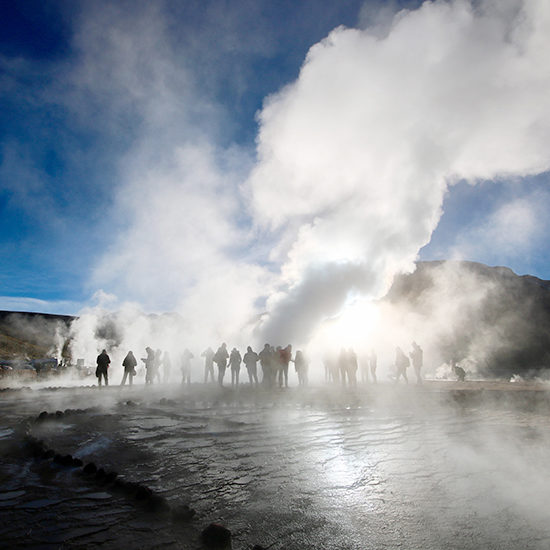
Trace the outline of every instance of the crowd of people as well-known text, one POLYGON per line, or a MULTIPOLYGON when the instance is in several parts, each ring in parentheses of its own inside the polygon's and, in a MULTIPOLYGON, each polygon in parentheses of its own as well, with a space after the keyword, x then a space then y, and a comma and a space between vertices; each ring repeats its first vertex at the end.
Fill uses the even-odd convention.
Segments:
MULTIPOLYGON (((210 346, 200 354, 204 361, 204 383, 211 381, 223 386, 227 369, 231 370, 231 387, 239 386, 241 365, 246 369, 250 386, 258 386, 288 388, 289 366, 293 362, 299 386, 307 386, 308 380, 309 362, 303 350, 298 350, 294 355, 290 344, 285 347, 274 347, 266 343, 263 349, 257 353, 249 345, 243 356, 236 347, 229 352, 226 343, 222 343, 215 352, 210 346), (215 366, 217 370, 217 378, 215 374, 215 366)), ((349 386, 356 386, 359 363, 357 355, 353 348, 342 348, 339 354, 332 355, 328 354, 323 358, 326 381, 349 386)), ((170 381, 173 364, 169 352, 146 347, 146 357, 141 358, 145 371, 145 384, 151 384, 170 381)), ((408 355, 398 346, 395 353, 394 373, 390 376, 396 384, 402 378, 408 384, 407 370, 412 363, 418 384, 422 384, 423 349, 414 341, 408 355)), ((361 382, 377 383, 377 355, 374 349, 361 361, 361 382)), ((188 348, 179 355, 177 366, 180 371, 182 384, 191 384, 192 360, 195 356, 188 348)), ((111 361, 105 349, 98 355, 96 374, 99 386, 108 384, 108 369, 111 361)), ((121 385, 125 385, 127 381, 132 385, 138 363, 132 351, 129 351, 123 361, 124 372, 121 385)))

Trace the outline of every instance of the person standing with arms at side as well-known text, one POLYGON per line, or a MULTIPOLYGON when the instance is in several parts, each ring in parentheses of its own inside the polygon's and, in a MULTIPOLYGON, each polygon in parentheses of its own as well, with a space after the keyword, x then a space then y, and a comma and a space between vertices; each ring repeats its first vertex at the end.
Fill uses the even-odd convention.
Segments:
POLYGON ((231 370, 231 386, 239 386, 239 380, 240 366, 242 359, 240 352, 235 348, 233 348, 230 355, 229 359, 229 363, 231 370))
POLYGON ((270 371, 271 355, 272 355, 270 346, 267 342, 263 348, 258 355, 260 363, 262 370, 262 384, 269 387, 270 385, 270 371))
POLYGON ((127 355, 123 361, 122 365, 124 368, 124 373, 121 385, 124 386, 126 382, 127 377, 129 377, 129 385, 132 386, 133 384, 133 378, 136 373, 135 368, 137 366, 137 362, 134 356, 132 351, 129 351, 127 355))
POLYGON ((421 347, 414 341, 412 343, 412 350, 409 354, 412 364, 414 368, 417 380, 417 384, 422 385, 422 379, 421 370, 423 366, 423 351, 421 347))
POLYGON ((216 364, 218 368, 218 384, 223 387, 223 381, 227 365, 227 361, 229 357, 227 350, 226 342, 222 344, 216 352, 213 359, 216 364))
POLYGON ((214 369, 213 364, 214 352, 211 347, 209 347, 200 355, 205 358, 204 363, 204 383, 208 383, 209 374, 213 383, 214 381, 214 369))
POLYGON ((182 385, 186 383, 189 384, 191 383, 191 361, 194 357, 194 355, 187 347, 182 354, 180 360, 180 365, 182 376, 182 385))
POLYGON ((284 382, 284 387, 288 389, 288 370, 292 355, 292 347, 289 343, 284 349, 279 349, 278 354, 279 365, 278 376, 279 387, 282 388, 283 386, 283 380, 284 382))
POLYGON ((299 386, 306 386, 308 382, 308 363, 302 351, 298 350, 296 353, 294 361, 295 365, 295 369, 298 376, 299 386))
POLYGON ((104 348, 96 360, 97 366, 96 371, 96 375, 98 379, 98 384, 101 388, 102 382, 102 377, 104 378, 105 386, 108 386, 108 370, 110 363, 110 359, 105 349, 104 348))
POLYGON ((254 352, 250 346, 248 346, 247 351, 243 357, 243 361, 246 367, 248 373, 250 384, 251 386, 255 385, 256 387, 258 386, 257 367, 257 363, 259 359, 258 354, 254 352))
POLYGON ((372 349, 369 358, 369 363, 370 371, 373 383, 377 384, 377 378, 376 374, 377 368, 377 355, 374 349, 372 349))

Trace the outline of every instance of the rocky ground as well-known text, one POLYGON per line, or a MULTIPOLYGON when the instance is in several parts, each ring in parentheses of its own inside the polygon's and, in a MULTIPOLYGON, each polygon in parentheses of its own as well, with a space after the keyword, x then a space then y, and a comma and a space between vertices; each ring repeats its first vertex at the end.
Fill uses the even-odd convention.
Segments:
POLYGON ((546 504, 550 483, 550 396, 545 385, 475 382, 431 382, 421 386, 380 384, 344 390, 327 386, 269 392, 243 386, 237 391, 202 385, 111 388, 84 387, 5 390, 0 392, 0 539, 6 548, 207 548, 200 532, 213 521, 230 529, 232 548, 315 549, 453 549, 547 549, 550 545, 550 519, 546 504))

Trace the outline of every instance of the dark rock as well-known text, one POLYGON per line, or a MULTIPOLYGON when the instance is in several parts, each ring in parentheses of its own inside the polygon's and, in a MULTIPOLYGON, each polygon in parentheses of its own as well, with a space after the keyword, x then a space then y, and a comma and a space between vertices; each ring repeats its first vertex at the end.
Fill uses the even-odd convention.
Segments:
POLYGON ((58 418, 62 418, 64 415, 63 411, 59 410, 58 409, 55 413, 55 416, 58 418))
POLYGON ((48 459, 52 459, 55 455, 55 452, 51 449, 44 449, 43 453, 42 453, 41 457, 46 460, 48 459))
POLYGON ((125 492, 127 495, 131 495, 136 494, 137 491, 140 486, 137 483, 133 482, 126 482, 124 488, 125 492))
POLYGON ((73 456, 72 465, 76 467, 80 467, 83 465, 83 461, 81 459, 74 457, 73 456))
POLYGON ((151 497, 153 493, 152 490, 147 487, 139 485, 138 485, 135 497, 138 500, 143 500, 147 499, 151 497))
POLYGON ((105 482, 108 483, 113 483, 116 479, 118 475, 117 472, 111 472, 113 471, 106 473, 105 478, 105 482))
POLYGON ((87 464, 84 466, 83 471, 85 474, 94 474, 97 472, 97 468, 95 464, 92 462, 87 464))
POLYGON ((201 536, 202 540, 207 546, 212 547, 224 547, 230 544, 231 540, 231 534, 230 530, 223 526, 218 524, 212 523, 202 531, 201 536))
POLYGON ((37 458, 41 458, 44 453, 46 448, 43 442, 34 438, 26 443, 31 455, 37 458))
POLYGON ((169 505, 165 498, 159 495, 152 494, 149 500, 147 506, 150 511, 157 512, 165 512, 169 510, 169 505))
POLYGON ((106 476, 106 473, 104 469, 102 468, 98 468, 95 474, 96 480, 100 481, 104 481, 106 476))
POLYGON ((63 466, 72 466, 73 464, 73 460, 71 455, 70 454, 66 455, 55 454, 54 457, 54 462, 55 462, 63 466))
POLYGON ((48 416, 49 416, 47 411, 43 411, 38 415, 37 420, 38 421, 42 421, 48 418, 48 416))
POLYGON ((196 511, 187 505, 181 505, 172 509, 173 520, 182 521, 188 521, 194 517, 196 513, 196 511))
POLYGON ((114 480, 113 486, 113 490, 117 491, 118 492, 125 492, 127 488, 126 486, 126 482, 123 480, 118 478, 114 480))

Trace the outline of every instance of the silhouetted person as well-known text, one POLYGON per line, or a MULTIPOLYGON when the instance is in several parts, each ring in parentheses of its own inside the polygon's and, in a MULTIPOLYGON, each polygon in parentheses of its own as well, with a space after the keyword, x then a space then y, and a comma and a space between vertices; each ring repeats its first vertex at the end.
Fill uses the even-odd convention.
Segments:
POLYGON ((410 364, 409 359, 405 354, 399 346, 396 349, 395 370, 396 368, 395 382, 397 382, 402 375, 406 383, 408 383, 408 380, 406 370, 410 364))
POLYGON ((347 352, 346 371, 348 378, 349 383, 352 387, 357 385, 357 375, 358 365, 357 356, 355 352, 352 348, 349 348, 347 352))
POLYGON ((328 381, 335 383, 339 383, 340 379, 338 358, 331 353, 326 353, 323 358, 323 361, 325 369, 325 377, 329 376, 328 377, 328 381))
POLYGON ((163 380, 166 384, 169 380, 172 366, 171 359, 169 352, 165 351, 163 357, 162 361, 163 369, 163 380))
POLYGON ((110 359, 105 349, 104 348, 98 356, 96 360, 97 366, 96 371, 96 375, 98 379, 98 385, 101 386, 102 384, 102 376, 104 379, 105 385, 108 386, 108 370, 110 363, 110 359))
POLYGON ((414 368, 418 384, 422 384, 422 380, 421 371, 423 364, 423 351, 421 347, 417 343, 413 341, 412 344, 412 350, 409 354, 412 364, 414 368))
POLYGON ((146 347, 147 358, 141 358, 141 360, 145 365, 145 384, 152 384, 154 375, 155 363, 155 353, 153 349, 149 347, 146 347))
POLYGON ((222 342, 222 345, 218 349, 215 354, 213 359, 216 364, 218 368, 218 384, 223 387, 223 381, 227 365, 227 361, 229 357, 227 350, 226 344, 222 342))
POLYGON ((279 371, 278 381, 279 387, 283 387, 283 380, 284 382, 284 386, 288 389, 288 371, 289 363, 291 359, 292 347, 289 343, 285 348, 278 350, 278 356, 279 366, 278 373, 279 371))
POLYGON ((300 386, 306 386, 308 382, 308 369, 309 365, 302 351, 298 350, 296 353, 294 361, 295 365, 295 369, 298 377, 298 381, 300 386))
MULTIPOLYGON (((347 351, 342 347, 337 361, 338 367, 339 377, 344 387, 346 384, 346 379, 348 372, 348 355, 347 351)), ((349 378, 347 380, 349 383, 349 378)))
POLYGON ((191 384, 191 360, 194 356, 190 350, 186 348, 182 354, 180 360, 180 367, 182 375, 182 384, 191 384))
POLYGON ((204 383, 208 383, 208 376, 210 375, 212 383, 214 380, 214 369, 213 365, 214 361, 214 352, 210 346, 200 355, 205 358, 204 363, 204 383))
POLYGON ((262 369, 262 383, 266 386, 271 386, 271 372, 270 374, 272 352, 270 346, 267 342, 263 348, 258 355, 260 361, 260 365, 262 369))
POLYGON ((162 362, 162 351, 161 349, 157 349, 155 353, 154 362, 153 378, 155 379, 155 377, 160 384, 161 381, 160 369, 162 362))
POLYGON ((252 386, 254 383, 258 387, 257 367, 257 363, 259 359, 259 355, 253 351, 251 347, 247 346, 247 351, 243 357, 243 361, 247 370, 250 384, 252 386))
POLYGON ((239 379, 240 367, 242 359, 240 352, 235 348, 233 348, 230 355, 229 359, 229 363, 231 371, 231 386, 239 385, 239 379))
POLYGON ((377 383, 377 378, 376 374, 377 368, 377 357, 376 353, 374 349, 372 349, 370 354, 369 357, 369 366, 371 375, 373 382, 373 383, 377 383))
POLYGON ((129 351, 127 355, 123 360, 122 365, 124 368, 124 373, 121 385, 125 385, 127 377, 129 378, 129 385, 132 386, 133 384, 133 378, 136 374, 135 367, 137 366, 137 362, 134 355, 132 351, 129 351))
POLYGON ((367 355, 361 357, 360 369, 361 375, 361 384, 365 384, 369 382, 369 356, 367 355))
POLYGON ((464 383, 466 374, 465 370, 461 367, 457 365, 455 361, 451 361, 451 367, 454 373, 457 377, 459 382, 460 381, 464 383))

